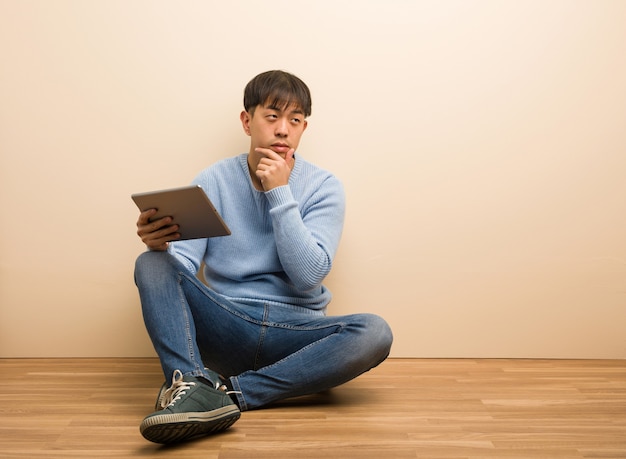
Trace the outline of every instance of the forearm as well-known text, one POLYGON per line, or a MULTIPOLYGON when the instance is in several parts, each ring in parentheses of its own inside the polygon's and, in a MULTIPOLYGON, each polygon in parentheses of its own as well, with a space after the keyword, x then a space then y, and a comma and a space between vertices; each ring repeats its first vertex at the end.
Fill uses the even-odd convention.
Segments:
POLYGON ((270 210, 278 255, 284 270, 296 288, 306 291, 319 286, 331 270, 333 259, 337 249, 341 235, 345 208, 343 191, 338 182, 328 186, 321 198, 300 208, 294 199, 288 186, 276 188, 267 194, 271 206, 270 210))

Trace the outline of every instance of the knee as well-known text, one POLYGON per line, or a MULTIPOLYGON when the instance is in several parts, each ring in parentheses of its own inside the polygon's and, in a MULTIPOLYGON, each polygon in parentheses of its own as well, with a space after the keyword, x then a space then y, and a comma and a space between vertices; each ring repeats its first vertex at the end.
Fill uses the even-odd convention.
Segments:
POLYGON ((364 316, 368 339, 372 353, 378 357, 380 362, 387 358, 390 352, 393 341, 393 334, 390 326, 382 317, 372 314, 365 314, 364 316))
POLYGON ((155 260, 154 252, 146 251, 138 256, 135 262, 135 268, 134 272, 136 281, 140 279, 154 264, 154 258, 155 260))
POLYGON ((376 332, 380 342, 381 347, 385 352, 385 358, 389 355, 393 341, 393 333, 388 323, 382 318, 378 316, 374 316, 377 318, 376 325, 376 332))
POLYGON ((164 272, 169 271, 168 266, 171 265, 170 260, 171 256, 168 252, 146 251, 139 255, 136 260, 134 274, 135 282, 138 286, 145 281, 153 281, 163 275, 164 272))

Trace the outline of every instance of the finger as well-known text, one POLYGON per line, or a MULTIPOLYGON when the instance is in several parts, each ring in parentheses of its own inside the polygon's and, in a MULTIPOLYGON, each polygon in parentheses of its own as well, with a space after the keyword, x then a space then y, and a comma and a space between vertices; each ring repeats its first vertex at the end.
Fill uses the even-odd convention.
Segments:
POLYGON ((171 217, 167 216, 151 221, 149 221, 143 224, 137 224, 139 231, 145 233, 151 233, 157 231, 162 228, 168 227, 172 224, 173 220, 171 217))
POLYGON ((181 235, 178 231, 179 228, 178 225, 173 225, 157 231, 146 233, 142 233, 138 232, 142 240, 147 246, 152 247, 157 247, 162 245, 168 242, 173 241, 179 239, 181 235))
POLYGON ((150 218, 154 216, 157 212, 157 209, 148 209, 140 213, 137 223, 137 226, 141 225, 145 225, 149 223, 150 222, 150 218))
POLYGON ((281 156, 277 153, 270 149, 266 148, 257 147, 255 150, 256 152, 261 154, 265 156, 265 157, 269 159, 276 160, 281 159, 281 156))
POLYGON ((147 238, 144 242, 147 246, 152 247, 158 247, 166 244, 166 243, 178 240, 180 237, 180 233, 174 232, 174 233, 166 235, 162 237, 154 238, 147 238))
POLYGON ((146 225, 138 225, 137 233, 145 243, 148 239, 149 240, 155 239, 166 236, 178 230, 178 225, 172 225, 171 217, 166 217, 150 223, 146 225))
POLYGON ((175 224, 173 225, 163 227, 157 231, 152 232, 151 234, 153 238, 167 239, 176 238, 180 236, 177 232, 179 229, 178 225, 175 224))
POLYGON ((286 162, 290 170, 294 168, 295 162, 295 149, 291 148, 287 153, 285 159, 286 162))

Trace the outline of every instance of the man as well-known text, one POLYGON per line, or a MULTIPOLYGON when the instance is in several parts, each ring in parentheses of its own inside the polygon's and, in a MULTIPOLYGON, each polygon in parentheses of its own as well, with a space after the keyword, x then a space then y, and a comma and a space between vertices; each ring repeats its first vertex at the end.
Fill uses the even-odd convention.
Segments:
POLYGON ((240 411, 254 409, 287 398, 320 392, 346 382, 381 363, 388 356, 392 341, 392 331, 382 318, 368 313, 329 318, 325 313, 332 294, 321 284, 331 268, 343 227, 345 196, 338 178, 304 160, 296 151, 312 110, 309 88, 296 76, 282 71, 269 71, 256 76, 244 89, 244 109, 240 116, 244 131, 250 138, 250 152, 220 161, 200 173, 193 182, 203 188, 231 230, 231 236, 179 241, 178 227, 169 216, 150 222, 154 209, 140 213, 137 232, 149 250, 138 257, 135 272, 145 323, 170 387, 165 383, 158 397, 156 411, 145 418, 139 427, 144 438, 159 443, 177 442, 227 429, 240 417, 240 411), (206 286, 195 276, 202 266, 206 286))

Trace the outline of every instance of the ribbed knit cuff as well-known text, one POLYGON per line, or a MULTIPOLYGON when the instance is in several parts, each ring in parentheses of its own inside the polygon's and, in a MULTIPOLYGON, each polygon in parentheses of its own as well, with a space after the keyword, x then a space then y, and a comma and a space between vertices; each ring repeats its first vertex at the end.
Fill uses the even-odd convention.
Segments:
POLYGON ((275 188, 265 193, 271 208, 275 208, 293 202, 294 198, 288 185, 284 185, 275 188))

